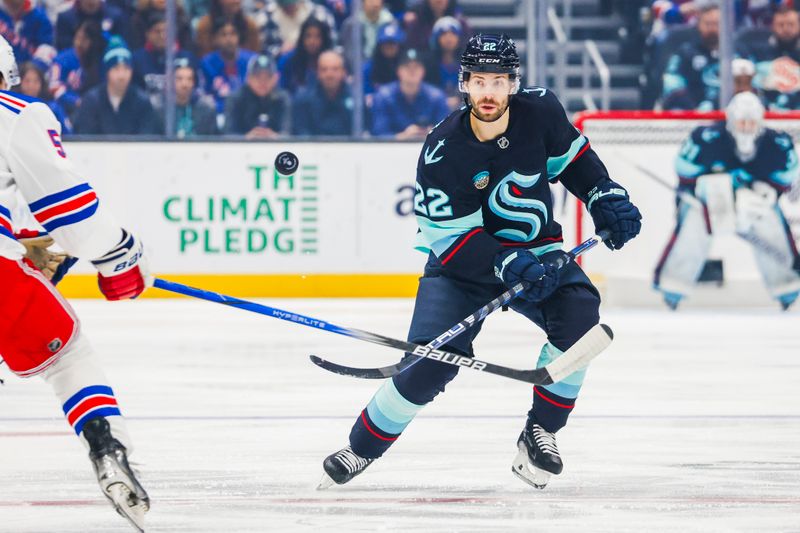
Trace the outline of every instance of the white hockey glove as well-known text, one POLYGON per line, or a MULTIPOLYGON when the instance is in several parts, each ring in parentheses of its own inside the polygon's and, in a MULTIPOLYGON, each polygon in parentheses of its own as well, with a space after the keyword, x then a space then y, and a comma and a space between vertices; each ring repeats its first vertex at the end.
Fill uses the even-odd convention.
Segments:
POLYGON ((153 285, 154 278, 150 273, 144 253, 143 244, 133 235, 122 228, 122 238, 118 245, 101 257, 91 261, 98 271, 98 282, 100 290, 107 300, 113 300, 132 299, 137 297, 145 290, 153 285))

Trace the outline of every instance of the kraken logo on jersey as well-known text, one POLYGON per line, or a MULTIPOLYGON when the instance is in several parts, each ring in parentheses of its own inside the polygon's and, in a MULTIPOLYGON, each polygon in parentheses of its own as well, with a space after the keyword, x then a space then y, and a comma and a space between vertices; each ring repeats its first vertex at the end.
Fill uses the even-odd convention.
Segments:
POLYGON ((512 171, 502 179, 492 192, 489 201, 489 207, 495 215, 504 219, 531 226, 528 233, 521 230, 508 228, 500 230, 494 233, 495 236, 517 242, 529 242, 535 240, 541 230, 543 223, 547 223, 548 219, 547 207, 543 202, 529 198, 521 198, 521 192, 518 187, 531 188, 540 180, 541 173, 530 176, 512 171))

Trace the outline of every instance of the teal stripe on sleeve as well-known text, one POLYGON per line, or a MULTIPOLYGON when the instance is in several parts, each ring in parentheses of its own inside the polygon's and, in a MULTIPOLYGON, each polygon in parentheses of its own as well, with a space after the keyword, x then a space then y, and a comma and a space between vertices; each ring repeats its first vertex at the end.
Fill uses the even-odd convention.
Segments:
POLYGON ((417 213, 416 217, 421 232, 417 234, 417 243, 414 248, 424 252, 432 251, 438 256, 444 253, 463 234, 474 228, 483 226, 483 218, 480 208, 473 213, 460 218, 438 221, 433 221, 417 213))
POLYGON ((791 187, 800 174, 798 166, 798 158, 793 148, 790 150, 787 155, 786 169, 774 172, 770 176, 770 180, 784 187, 791 187))
POLYGON ((580 150, 588 141, 583 135, 579 135, 572 143, 566 153, 560 156, 550 157, 547 160, 547 167, 548 179, 551 181, 555 179, 569 164, 580 150))
POLYGON ((678 175, 683 177, 690 178, 697 177, 704 173, 705 169, 702 165, 698 165, 679 155, 676 157, 675 164, 675 169, 678 175))

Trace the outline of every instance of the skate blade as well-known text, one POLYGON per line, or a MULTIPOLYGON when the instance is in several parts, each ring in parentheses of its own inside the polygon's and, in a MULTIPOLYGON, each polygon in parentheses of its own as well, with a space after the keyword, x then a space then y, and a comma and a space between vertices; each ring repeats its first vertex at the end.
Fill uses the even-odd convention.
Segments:
POLYGON ((530 464, 527 451, 524 445, 520 443, 518 446, 518 453, 512 464, 512 473, 524 482, 538 489, 544 489, 550 479, 551 473, 538 468, 530 464))
POLYGON ((316 490, 325 490, 329 488, 335 484, 334 480, 326 473, 323 473, 323 476, 318 485, 316 490))
POLYGON ((144 533, 144 516, 149 507, 140 502, 132 505, 130 500, 134 499, 129 488, 122 483, 116 483, 109 486, 106 490, 108 497, 118 513, 129 521, 129 522, 139 533, 144 533))
POLYGON ((317 490, 325 490, 329 488, 335 484, 334 480, 326 473, 323 473, 323 476, 320 481, 316 489, 317 490))

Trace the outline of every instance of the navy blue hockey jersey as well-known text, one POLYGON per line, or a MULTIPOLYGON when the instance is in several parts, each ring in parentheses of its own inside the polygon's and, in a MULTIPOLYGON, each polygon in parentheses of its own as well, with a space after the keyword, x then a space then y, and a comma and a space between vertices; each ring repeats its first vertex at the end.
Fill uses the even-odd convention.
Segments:
POLYGON ((419 227, 417 249, 434 253, 452 275, 476 281, 497 282, 493 274, 493 260, 496 253, 506 247, 523 247, 539 255, 562 247, 562 228, 554 218, 550 184, 562 177, 565 186, 583 200, 592 186, 609 175, 589 146, 588 140, 570 123, 558 99, 546 88, 527 88, 511 98, 509 124, 505 133, 494 140, 481 142, 475 136, 469 124, 470 111, 465 107, 452 113, 428 134, 418 161, 414 207, 419 227), (586 158, 578 178, 562 173, 577 158, 586 158))
POLYGON ((724 121, 707 126, 701 126, 693 130, 689 137, 684 141, 676 158, 675 166, 682 188, 693 191, 698 176, 713 173, 727 173, 731 175, 734 189, 751 184, 755 181, 763 181, 775 188, 779 194, 789 189, 798 175, 798 159, 791 138, 788 134, 767 128, 758 140, 756 147, 756 155, 749 161, 743 161, 737 156, 735 140, 726 129, 724 121))

